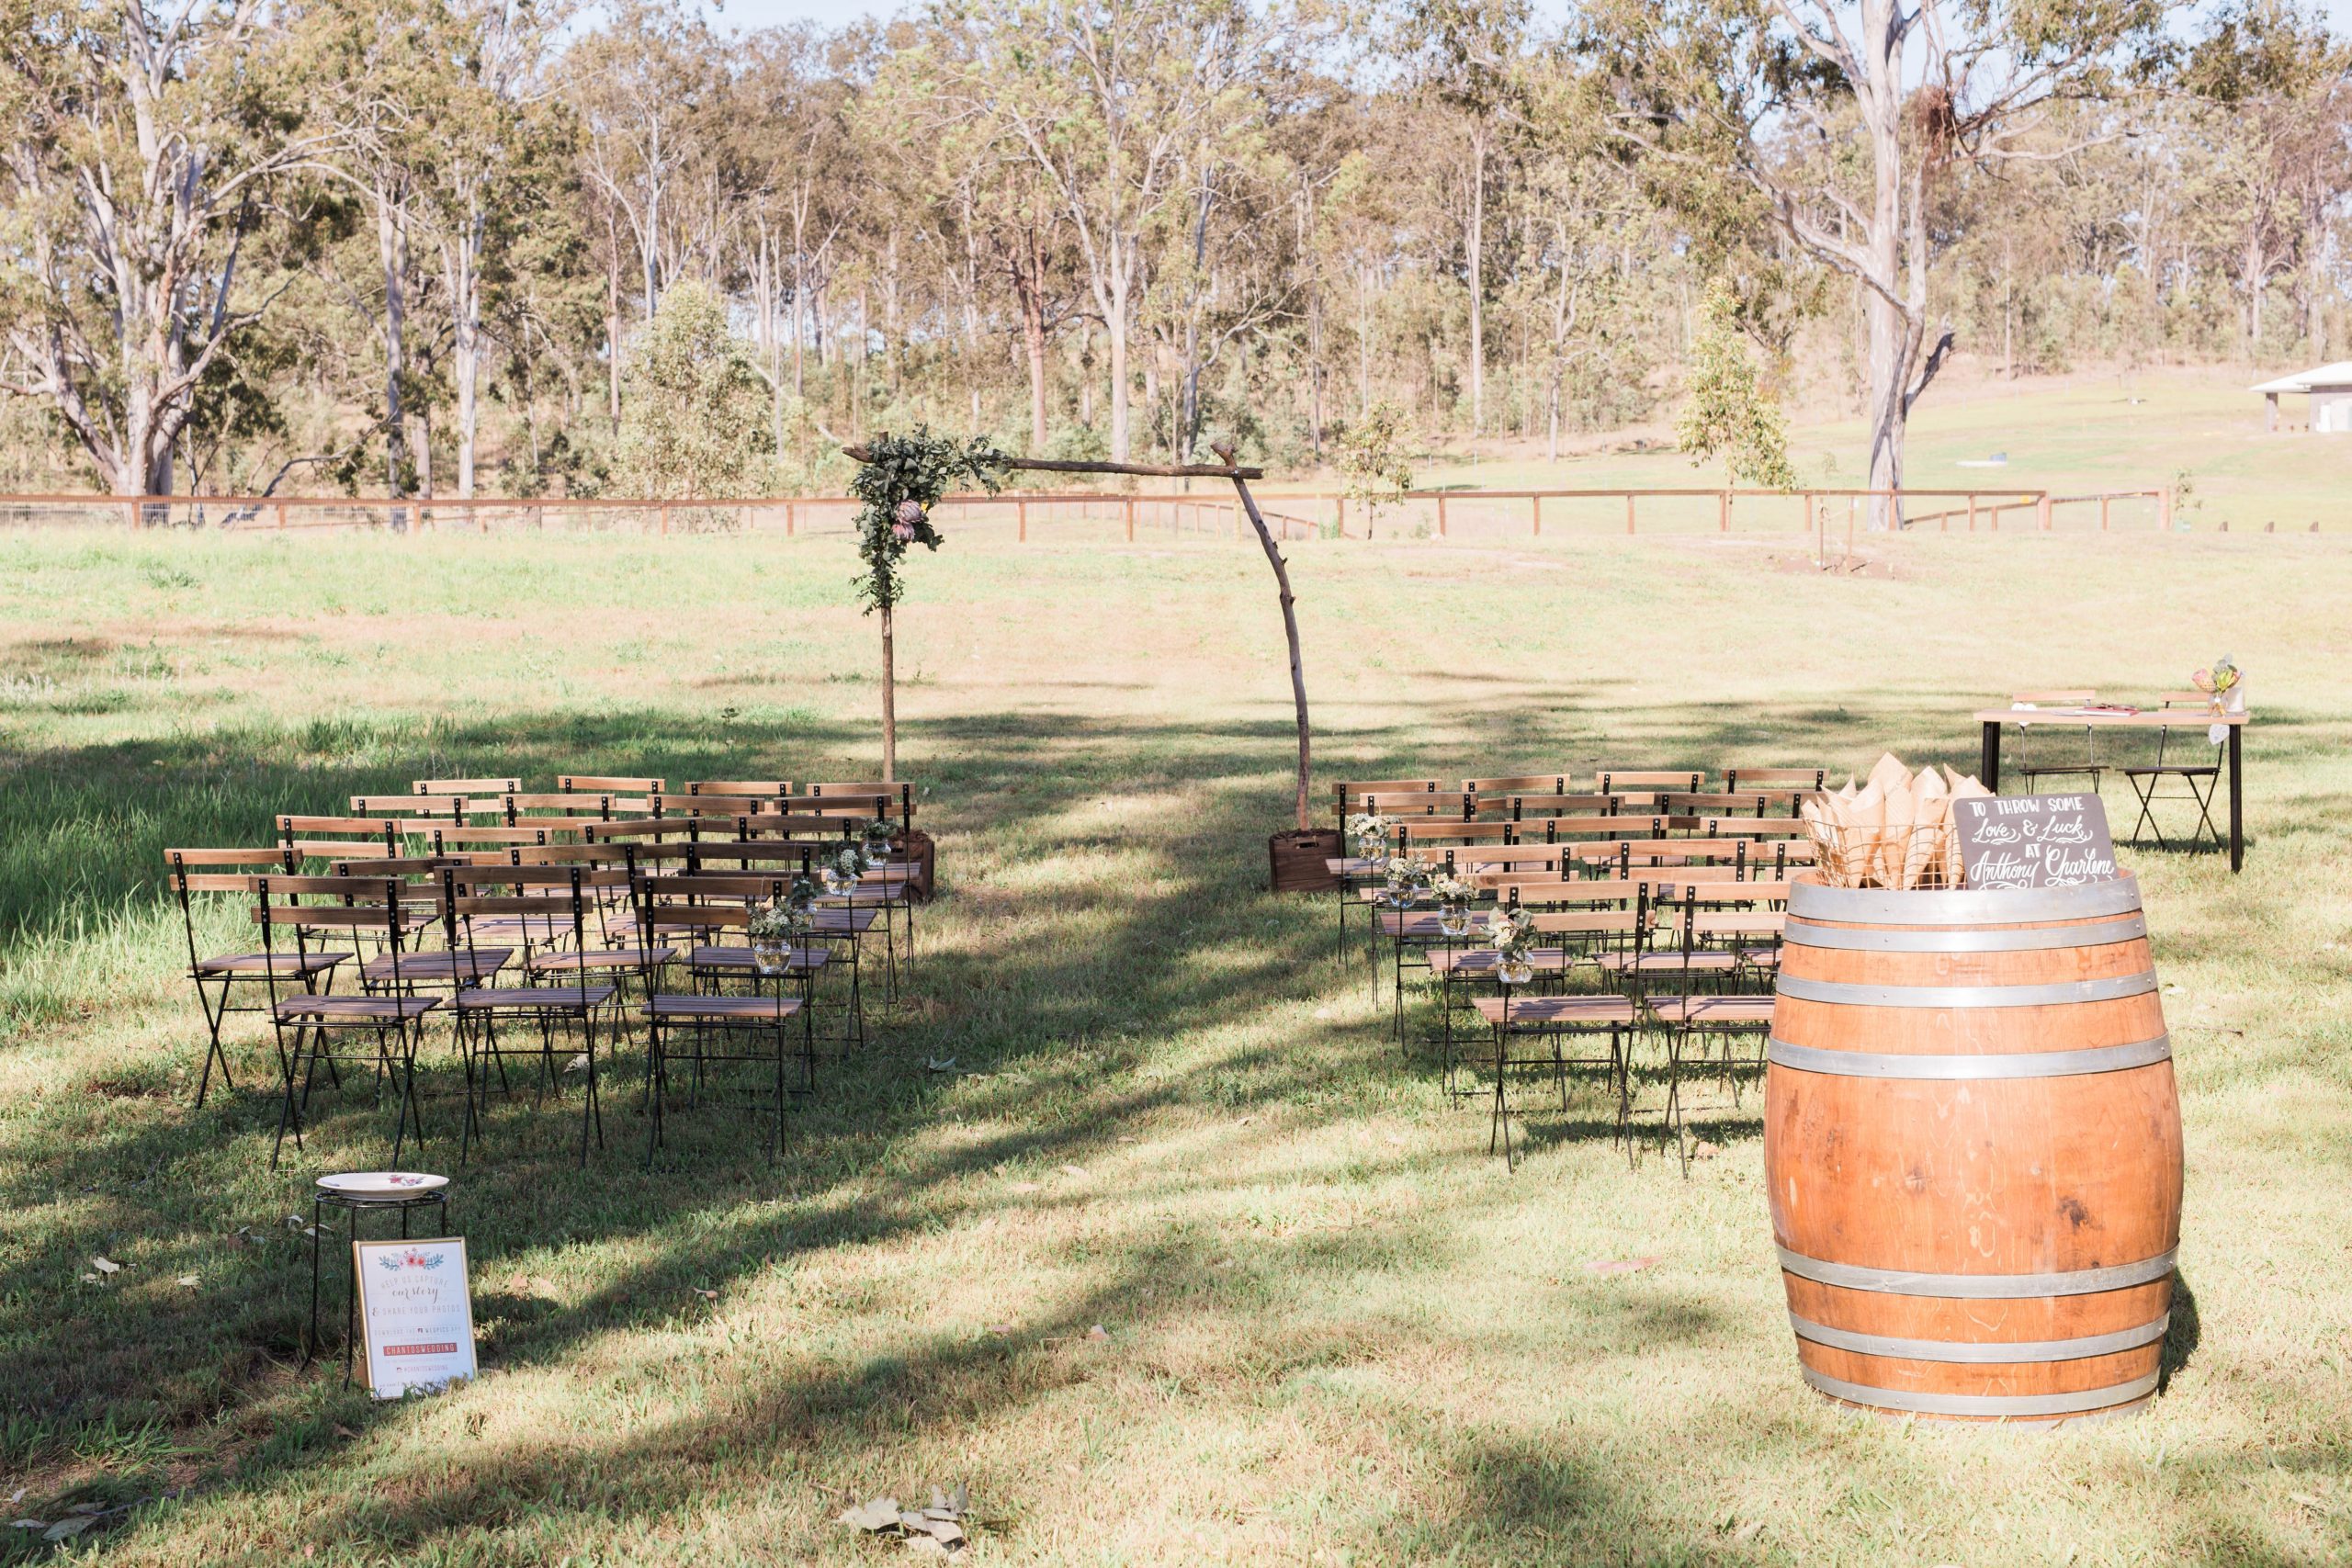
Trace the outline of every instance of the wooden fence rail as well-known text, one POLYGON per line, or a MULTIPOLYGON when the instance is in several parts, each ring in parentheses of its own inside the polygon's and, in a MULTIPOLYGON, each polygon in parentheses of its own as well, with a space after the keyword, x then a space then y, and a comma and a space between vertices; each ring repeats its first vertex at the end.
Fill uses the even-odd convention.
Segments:
MULTIPOLYGON (((1873 498, 1894 495, 1902 502, 1907 532, 2053 531, 2061 523, 2105 531, 2121 525, 2170 532, 2175 520, 2168 490, 2141 489, 2060 496, 2040 490, 1810 488, 1789 491, 1744 487, 1419 491, 1373 504, 1329 491, 1269 491, 1260 498, 1269 522, 1286 538, 1539 537, 1557 532, 1802 533, 1826 549, 1832 534, 1842 530, 1849 553, 1873 498)), ((396 499, 324 496, 127 497, 49 494, 0 496, 0 527, 82 524, 268 532, 363 528, 400 533, 563 528, 650 533, 758 530, 793 536, 847 533, 859 502, 846 496, 771 496, 682 499, 599 498, 396 499)), ((1240 537, 1247 531, 1233 499, 1206 491, 1017 491, 947 498, 944 520, 966 525, 1009 523, 1016 541, 1084 524, 1091 537, 1108 521, 1133 542, 1141 529, 1155 535, 1240 537)))

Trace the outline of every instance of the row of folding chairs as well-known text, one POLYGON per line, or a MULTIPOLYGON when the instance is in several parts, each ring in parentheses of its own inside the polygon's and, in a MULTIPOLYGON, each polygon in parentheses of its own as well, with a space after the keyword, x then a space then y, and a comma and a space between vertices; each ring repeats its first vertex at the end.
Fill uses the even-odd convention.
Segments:
POLYGON ((650 1161, 662 1147, 675 1063, 684 1063, 688 1102, 703 1098, 714 1068, 755 1060, 773 1068, 776 1137, 781 1141, 786 1096, 814 1085, 818 983, 846 966, 838 1043, 845 1054, 865 1035, 859 949, 891 901, 905 897, 909 866, 887 863, 845 894, 816 900, 809 937, 786 953, 778 975, 763 976, 749 946, 729 944, 759 905, 791 893, 801 868, 788 861, 747 870, 747 846, 728 843, 724 858, 705 856, 702 845, 514 848, 497 855, 337 859, 323 874, 309 871, 290 848, 167 851, 209 1039, 198 1104, 216 1066, 229 1081, 221 1023, 232 1012, 264 1013, 273 1024, 283 1099, 273 1167, 289 1132, 300 1147, 302 1112, 322 1069, 337 1085, 346 1066, 366 1066, 375 1095, 395 1095, 394 1156, 424 1126, 414 1090, 416 1054, 428 1018, 450 1018, 466 1078, 461 1159, 478 1138, 492 1080, 510 1093, 516 1032, 539 1068, 534 1094, 560 1093, 566 1070, 586 1071, 581 1150, 602 1139, 600 1053, 644 1028, 650 1161), (259 951, 208 954, 198 934, 198 901, 224 893, 248 901, 259 951), (787 1034, 799 1032, 798 1065, 787 1087, 787 1034), (580 1036, 558 1065, 558 1033, 580 1036), (760 1037, 755 1053, 740 1049, 746 1032, 760 1037), (683 1030, 691 1049, 672 1045, 683 1030))

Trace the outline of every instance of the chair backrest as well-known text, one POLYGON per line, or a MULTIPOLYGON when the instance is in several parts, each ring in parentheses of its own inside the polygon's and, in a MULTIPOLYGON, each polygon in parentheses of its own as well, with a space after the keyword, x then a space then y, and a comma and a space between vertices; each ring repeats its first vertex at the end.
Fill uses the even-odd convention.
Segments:
POLYGON ((1521 842, 1564 843, 1592 840, 1664 838, 1671 826, 1671 819, 1664 815, 1627 813, 1585 817, 1562 816, 1516 821, 1515 840, 1521 842))
POLYGON ((470 811, 489 808, 477 807, 465 795, 356 795, 349 797, 349 809, 353 815, 379 818, 391 817, 462 822, 470 811))
POLYGON ((275 818, 275 831, 280 844, 293 851, 296 860, 345 858, 397 857, 404 834, 424 832, 424 825, 407 818, 322 816, 286 814, 275 818))
POLYGON ((1659 811, 1672 817, 1720 817, 1743 815, 1760 818, 1765 815, 1770 798, 1762 792, 1667 792, 1658 796, 1657 805, 1659 811))
MULTIPOLYGON (((449 866, 441 871, 437 903, 450 953, 466 952, 479 973, 480 958, 475 943, 475 922, 480 917, 525 916, 520 930, 526 968, 532 949, 542 938, 544 922, 569 920, 574 951, 586 951, 593 890, 628 888, 631 878, 628 869, 574 865, 449 866)), ((575 969, 574 981, 584 991, 587 972, 575 969)))
POLYGON ((1765 840, 1806 837, 1809 830, 1802 819, 1788 815, 1761 818, 1746 815, 1730 817, 1702 816, 1677 816, 1668 819, 1674 830, 1694 838, 1765 840))
POLYGON ((685 784, 684 793, 689 795, 739 795, 758 798, 779 798, 791 795, 795 791, 791 781, 694 781, 685 784))
POLYGON ((796 877, 786 874, 707 874, 639 872, 632 884, 648 994, 656 987, 656 931, 662 927, 692 929, 697 935, 747 927, 756 907, 787 897, 796 877))
POLYGON ((903 825, 911 825, 917 787, 910 782, 851 781, 813 783, 805 785, 808 797, 831 799, 861 799, 861 808, 871 807, 871 817, 892 817, 903 825))
POLYGON ((1482 817, 1500 815, 1516 819, 1540 818, 1544 817, 1612 815, 1623 807, 1623 795, 1555 792, 1536 794, 1481 793, 1476 797, 1476 811, 1482 817))
POLYGON ((712 790, 697 794, 656 793, 645 798, 644 812, 654 817, 721 817, 750 813, 772 813, 784 809, 785 795, 750 793, 722 794, 712 790))
POLYGON ((1634 880, 1611 877, 1591 877, 1565 874, 1558 876, 1498 878, 1493 886, 1499 903, 1541 908, 1546 907, 1593 908, 1612 906, 1630 908, 1640 897, 1640 887, 1634 880))
POLYGON ((1338 818, 1343 826, 1347 818, 1364 809, 1363 800, 1366 795, 1392 795, 1437 790, 1441 781, 1433 778, 1356 781, 1341 781, 1336 786, 1338 818))
POLYGON ((1370 792, 1359 798, 1361 810, 1379 812, 1402 820, 1421 817, 1452 817, 1467 820, 1476 814, 1476 795, 1459 789, 1396 792, 1370 792))
POLYGON ((411 793, 420 795, 501 795, 517 791, 522 787, 520 778, 505 778, 421 779, 413 781, 411 793))
POLYGON ((296 956, 305 953, 311 937, 327 932, 352 942, 363 936, 379 937, 390 964, 389 982, 395 995, 402 988, 399 964, 406 937, 414 927, 405 884, 398 877, 347 876, 264 874, 249 877, 248 887, 254 897, 251 918, 261 929, 266 976, 276 1002, 280 981, 300 982, 299 970, 281 973, 277 964, 287 954, 279 946, 278 931, 291 931, 296 956))
POLYGON ((1562 795, 1573 790, 1572 776, 1568 770, 1563 769, 1554 773, 1474 778, 1465 779, 1461 785, 1464 791, 1474 795, 1562 795))
POLYGON ((659 777, 559 774, 557 788, 561 793, 641 795, 662 793, 666 788, 666 781, 659 777))
POLYGON ((544 845, 548 840, 548 830, 545 827, 496 825, 444 827, 436 824, 429 834, 430 852, 436 855, 453 854, 469 848, 484 849, 503 849, 521 845, 544 845))
POLYGON ((499 809, 504 823, 510 827, 542 827, 556 830, 577 830, 583 819, 613 820, 622 810, 644 811, 647 802, 621 800, 609 794, 574 793, 531 794, 509 793, 500 797, 499 809))
POLYGON ((1596 772, 1595 792, 1602 794, 1621 793, 1631 790, 1674 790, 1693 794, 1702 788, 1705 775, 1702 770, 1652 769, 1636 769, 1604 767, 1596 772))
POLYGON ((251 878, 255 874, 290 874, 296 866, 295 856, 288 847, 281 845, 274 847, 200 848, 166 848, 164 860, 181 911, 191 968, 202 962, 194 928, 193 894, 249 894, 251 878))
POLYGON ((1513 840, 1515 825, 1507 821, 1474 822, 1448 817, 1416 818, 1400 819, 1396 829, 1398 853, 1428 853, 1446 845, 1505 843, 1513 840))
POLYGON ((1825 768, 1735 767, 1724 770, 1724 793, 1791 790, 1804 792, 1816 792, 1826 788, 1829 770, 1825 768))

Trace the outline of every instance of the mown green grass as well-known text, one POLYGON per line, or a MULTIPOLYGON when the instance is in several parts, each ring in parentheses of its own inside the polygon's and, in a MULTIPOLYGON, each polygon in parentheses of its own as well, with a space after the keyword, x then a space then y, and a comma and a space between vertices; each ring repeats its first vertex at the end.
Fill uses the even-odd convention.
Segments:
MULTIPOLYGON (((379 1408, 296 1365, 308 1263, 288 1224, 317 1171, 381 1161, 389 1119, 322 1089, 309 1156, 271 1174, 264 1036, 238 1032, 239 1091, 190 1107, 202 1040, 158 863, 166 844, 254 841, 269 816, 443 772, 856 776, 876 762, 874 628, 850 607, 846 547, 830 540, 6 538, 0 547, 0 1488, 13 1518, 153 1497, 79 1549, 123 1563, 852 1562, 895 1554, 829 1521, 846 1502, 965 1480, 981 1515, 978 1557, 989 1562, 2321 1562, 2352 1552, 2352 1280, 2348 847, 2352 552, 2340 539, 2233 536, 1904 538, 1872 547, 1894 575, 1821 575, 1786 542, 1585 538, 1530 547, 1295 545, 1320 777, 1660 763, 1974 761, 1973 707, 2028 683, 2159 691, 2223 650, 2249 670, 2248 870, 2234 879, 2212 858, 2139 855, 2177 1052, 2189 1150, 2182 1316, 2167 1393, 2143 1420, 2053 1437, 1888 1425, 1834 1414, 1797 1382, 1761 1196, 1755 1098, 1701 1097, 1717 1155, 1684 1177, 1653 1152, 1630 1171, 1592 1099, 1563 1117, 1527 1095, 1529 1157, 1513 1175, 1485 1153, 1485 1115, 1446 1102, 1430 1052, 1398 1053, 1355 972, 1333 963, 1329 908, 1264 895, 1264 837, 1286 818, 1289 702, 1268 574, 1247 547, 991 545, 963 537, 918 565, 901 634, 903 743, 951 891, 923 919, 924 969, 867 1057, 827 1071, 780 1164, 758 1159, 753 1128, 703 1117, 650 1175, 624 1083, 608 1101, 606 1153, 573 1168, 571 1105, 503 1110, 452 1205, 473 1252, 485 1378, 448 1397, 379 1408), (1655 1269, 1600 1277, 1586 1264, 1648 1254, 1655 1269)), ((435 1032, 426 1168, 448 1168, 455 1066, 435 1032)), ((11 1530, 0 1561, 49 1551, 11 1530)))

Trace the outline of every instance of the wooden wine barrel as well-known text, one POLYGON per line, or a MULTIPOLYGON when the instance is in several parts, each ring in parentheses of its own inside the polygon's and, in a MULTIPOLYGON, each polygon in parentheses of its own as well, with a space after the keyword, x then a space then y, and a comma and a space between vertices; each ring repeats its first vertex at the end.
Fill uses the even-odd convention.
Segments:
POLYGON ((1804 1380, 1832 1399, 1891 1413, 2042 1425, 2129 1413, 2154 1396, 2168 1320, 2182 1190, 2182 1141, 2174 1075, 2136 879, 2062 889, 1912 892, 1834 888, 1803 876, 1792 886, 1769 1053, 1764 1148, 1772 1220, 1804 1380))

